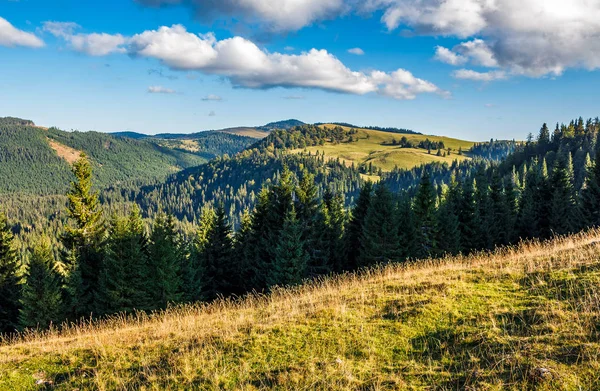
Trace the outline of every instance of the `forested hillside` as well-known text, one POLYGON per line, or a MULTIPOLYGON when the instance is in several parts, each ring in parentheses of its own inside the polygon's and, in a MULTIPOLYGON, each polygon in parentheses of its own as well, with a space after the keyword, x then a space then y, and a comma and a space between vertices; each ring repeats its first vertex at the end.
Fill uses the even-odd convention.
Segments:
POLYGON ((137 139, 94 132, 67 132, 54 128, 47 129, 35 126, 32 121, 9 118, 0 119, 0 193, 27 193, 36 195, 63 194, 67 188, 71 178, 70 165, 82 151, 89 155, 95 168, 96 186, 101 188, 123 182, 150 182, 189 167, 200 165, 217 156, 237 153, 253 143, 254 139, 215 132, 200 133, 192 140, 181 141, 145 139, 137 139))

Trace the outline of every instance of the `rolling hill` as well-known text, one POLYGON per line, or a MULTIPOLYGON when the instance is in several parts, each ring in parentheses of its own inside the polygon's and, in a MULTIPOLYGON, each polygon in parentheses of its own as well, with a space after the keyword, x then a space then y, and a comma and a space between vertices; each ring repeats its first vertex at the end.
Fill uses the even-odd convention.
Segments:
POLYGON ((255 141, 255 139, 217 132, 204 132, 189 140, 173 140, 143 137, 139 134, 127 134, 113 135, 96 132, 68 132, 55 128, 44 128, 37 126, 31 121, 12 118, 0 118, 0 193, 15 193, 50 194, 63 193, 71 180, 70 164, 83 152, 90 156, 94 165, 98 186, 103 187, 125 181, 151 181, 163 178, 180 170, 202 164, 215 157, 239 152, 255 141))
MULTIPOLYGON (((460 161, 469 159, 467 151, 476 143, 440 136, 429 136, 418 134, 388 132, 379 130, 341 126, 346 131, 355 131, 351 141, 342 143, 331 142, 292 151, 297 153, 302 152, 307 152, 324 154, 326 159, 337 159, 348 165, 354 165, 358 167, 371 165, 383 171, 390 171, 396 167, 400 169, 410 169, 420 165, 434 162, 451 163, 456 160, 460 161), (437 147, 430 150, 423 148, 417 148, 418 144, 427 140, 433 143, 443 143, 444 147, 441 155, 437 155, 437 147), (415 146, 412 147, 400 146, 402 138, 415 146), (459 155, 459 149, 464 152, 459 155)), ((323 124, 322 127, 327 128, 340 127, 340 125, 332 124, 323 124)))
POLYGON ((600 388, 600 262, 600 231, 594 231, 547 242, 529 242, 493 253, 404 264, 396 264, 287 289, 279 289, 267 296, 251 296, 238 301, 218 301, 209 305, 185 306, 154 315, 118 316, 104 322, 67 327, 64 331, 27 334, 0 344, 0 389, 22 390, 49 389, 159 389, 332 390, 591 390, 600 388))

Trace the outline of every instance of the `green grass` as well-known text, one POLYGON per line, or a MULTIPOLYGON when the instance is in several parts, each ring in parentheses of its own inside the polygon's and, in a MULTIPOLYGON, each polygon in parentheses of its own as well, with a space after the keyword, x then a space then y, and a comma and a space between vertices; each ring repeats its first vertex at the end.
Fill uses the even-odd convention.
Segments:
MULTIPOLYGON (((469 159, 467 155, 458 156, 459 147, 465 152, 473 146, 473 142, 461 140, 440 136, 432 136, 408 134, 401 134, 365 129, 358 129, 358 133, 352 136, 359 139, 353 142, 336 144, 330 143, 306 148, 306 151, 324 153, 327 159, 339 159, 348 165, 353 163, 357 166, 372 163, 372 165, 385 171, 390 171, 396 167, 403 169, 410 169, 423 164, 434 162, 443 162, 452 163, 452 161, 469 159), (451 154, 446 156, 437 156, 435 150, 429 154, 427 150, 414 148, 402 148, 398 146, 390 145, 394 139, 398 141, 404 136, 410 141, 418 142, 427 139, 434 141, 443 141, 446 149, 451 148, 451 154)), ((292 151, 298 153, 305 151, 299 149, 292 151)), ((342 127, 347 131, 352 128, 342 127)), ((325 126, 335 126, 333 125, 321 125, 325 126)))
POLYGON ((263 389, 296 390, 591 390, 600 388, 600 230, 546 243, 527 243, 492 254, 429 261, 407 266, 393 265, 273 293, 269 296, 249 297, 239 302, 218 302, 212 305, 183 307, 150 317, 116 318, 104 323, 74 327, 62 332, 26 335, 0 347, 0 389, 20 390, 41 389, 34 382, 41 381, 58 390, 89 389, 107 390, 146 389, 259 390, 263 389))

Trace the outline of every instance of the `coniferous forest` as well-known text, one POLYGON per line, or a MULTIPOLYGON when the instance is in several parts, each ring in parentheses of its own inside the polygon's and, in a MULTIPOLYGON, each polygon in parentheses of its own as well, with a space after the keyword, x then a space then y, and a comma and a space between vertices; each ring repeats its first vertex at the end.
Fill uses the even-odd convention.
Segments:
MULTIPOLYGON (((253 292, 269 292, 273 287, 301 284, 304 280, 389 263, 397 263, 488 250, 533 238, 543 239, 600 226, 600 124, 598 119, 585 121, 581 118, 551 130, 546 124, 525 142, 495 141, 474 145, 470 160, 451 164, 427 164, 411 170, 392 170, 375 183, 362 178, 359 168, 328 160, 318 153, 287 153, 292 149, 351 141, 352 132, 309 125, 271 131, 269 136, 235 155, 220 157, 168 177, 165 181, 153 180, 145 184, 126 183, 105 188, 95 182, 94 164, 84 153, 71 167, 69 191, 42 201, 32 197, 3 199, 0 209, 0 332, 7 333, 28 329, 42 329, 85 318, 101 318, 115 313, 160 310, 181 303, 206 301, 253 292), (32 215, 14 210, 43 204, 32 215), (18 215, 29 221, 6 218, 18 215)), ((31 126, 18 121, 9 125, 31 126)))

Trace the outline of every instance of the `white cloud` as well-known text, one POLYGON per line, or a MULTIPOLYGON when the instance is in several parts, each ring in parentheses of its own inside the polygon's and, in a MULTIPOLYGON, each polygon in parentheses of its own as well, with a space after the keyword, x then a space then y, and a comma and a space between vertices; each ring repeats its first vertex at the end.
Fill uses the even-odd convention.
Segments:
POLYGON ((365 53, 362 49, 357 47, 358 48, 352 48, 348 50, 348 53, 361 56, 365 54, 365 53))
POLYGON ((336 17, 349 8, 345 0, 137 0, 143 4, 152 6, 184 4, 190 6, 201 19, 232 18, 259 25, 268 30, 278 32, 298 30, 315 22, 336 17))
POLYGON ((43 29, 51 34, 68 42, 71 48, 75 51, 93 56, 102 56, 114 53, 122 53, 126 50, 122 47, 126 42, 126 38, 120 34, 93 33, 89 34, 74 33, 81 27, 74 22, 59 22, 49 21, 44 23, 43 29))
POLYGON ((207 96, 201 99, 204 101, 222 101, 222 97, 217 95, 215 95, 211 94, 207 96))
POLYGON ((175 90, 163 87, 164 86, 149 86, 147 90, 148 93, 159 94, 175 94, 176 92, 175 90))
POLYGON ((366 5, 372 10, 384 10, 382 21, 391 30, 404 26, 411 27, 418 33, 440 36, 455 36, 460 38, 477 37, 454 48, 453 53, 469 57, 473 64, 488 67, 501 67, 511 74, 520 74, 535 77, 547 75, 560 75, 567 68, 584 68, 592 70, 600 68, 600 1, 595 0, 394 0, 369 0, 366 5))
POLYGON ((469 59, 461 55, 457 54, 446 48, 441 46, 436 46, 436 53, 434 58, 439 61, 452 65, 464 65, 469 59))
POLYGON ((430 82, 415 77, 409 72, 402 69, 389 73, 374 70, 368 73, 349 70, 338 58, 324 50, 313 49, 298 55, 271 53, 262 50, 251 41, 238 37, 217 41, 213 34, 199 35, 187 32, 181 24, 170 27, 162 27, 157 30, 149 31, 133 36, 130 40, 129 53, 134 56, 151 57, 159 60, 166 65, 176 70, 192 70, 227 77, 235 87, 256 88, 288 87, 315 88, 329 91, 354 94, 365 94, 373 92, 399 99, 412 99, 419 93, 434 93, 445 95, 446 93, 430 82))
POLYGON ((21 46, 33 48, 39 48, 45 46, 44 42, 34 34, 23 31, 16 28, 4 18, 0 17, 0 46, 12 47, 17 46, 21 46))
POLYGON ((507 78, 507 74, 503 71, 478 72, 473 70, 465 69, 461 69, 453 72, 453 77, 457 79, 467 80, 488 82, 498 80, 502 80, 507 78))
POLYGON ((558 75, 570 68, 583 68, 592 70, 600 68, 600 0, 137 0, 146 5, 185 5, 191 7, 199 17, 213 20, 225 17, 238 20, 276 32, 295 31, 309 25, 346 14, 381 15, 381 21, 390 30, 400 29, 409 30, 416 34, 457 37, 466 41, 453 49, 438 50, 436 59, 462 66, 467 62, 451 55, 467 57, 472 64, 478 66, 503 68, 508 74, 538 77, 548 75, 558 75))

